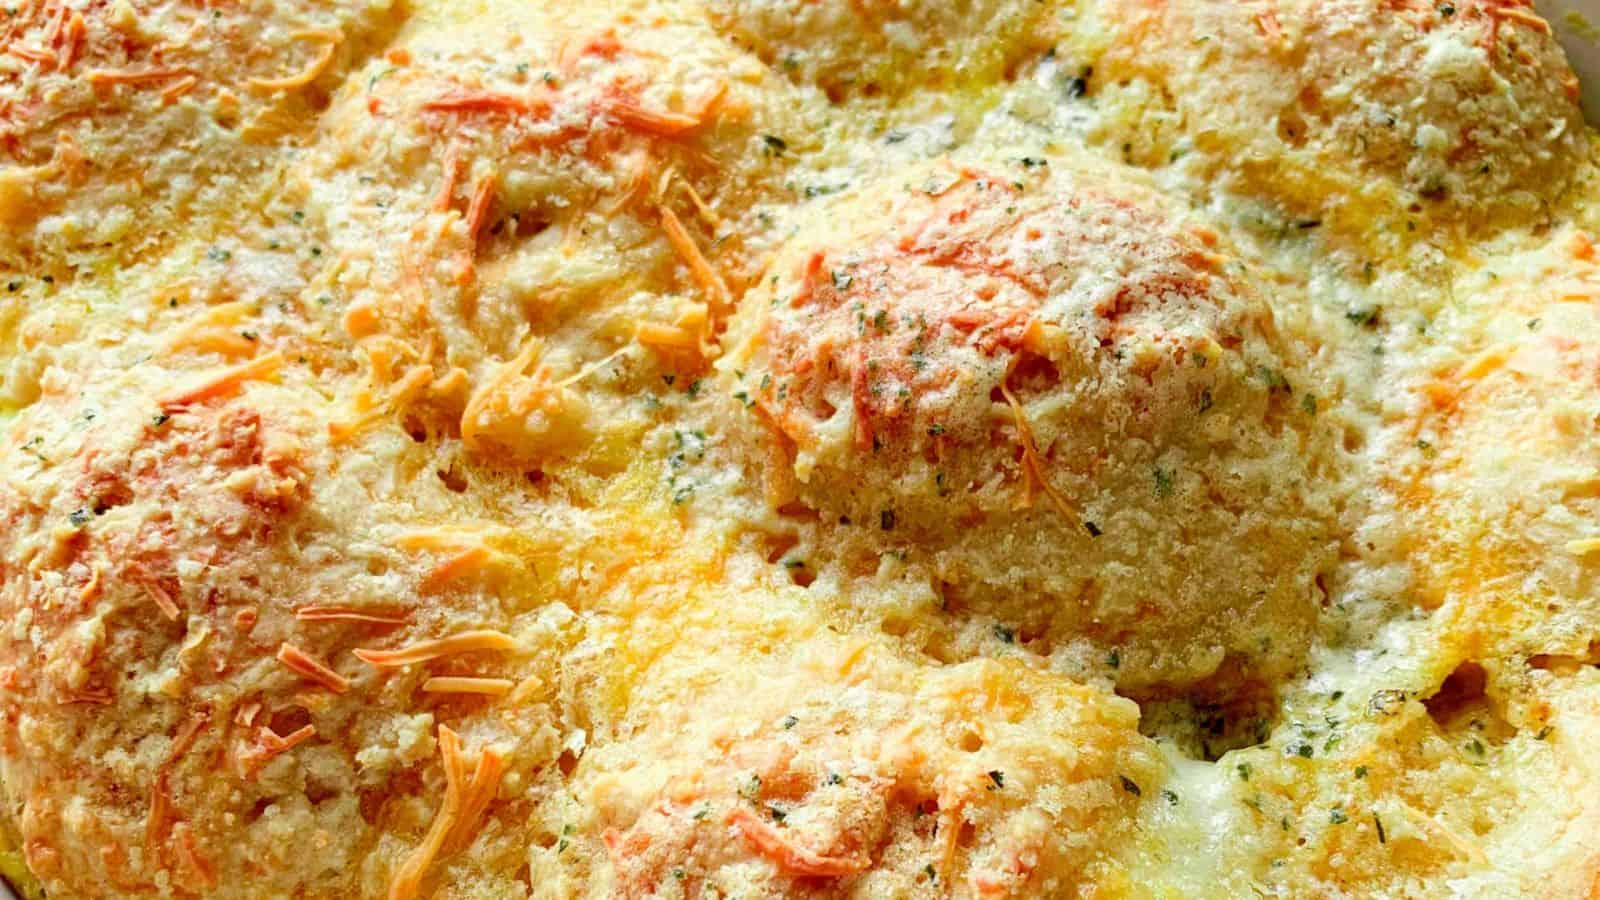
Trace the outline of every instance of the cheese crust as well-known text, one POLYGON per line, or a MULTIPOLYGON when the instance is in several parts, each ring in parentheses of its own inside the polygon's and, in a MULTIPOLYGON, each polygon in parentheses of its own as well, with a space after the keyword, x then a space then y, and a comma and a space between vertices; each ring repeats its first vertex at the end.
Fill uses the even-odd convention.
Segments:
POLYGON ((714 0, 258 2, 22 0, 0 16, 0 871, 25 897, 417 897, 1600 897, 1600 255, 1600 188, 1572 74, 1547 24, 1523 0, 1037 0, 714 0))

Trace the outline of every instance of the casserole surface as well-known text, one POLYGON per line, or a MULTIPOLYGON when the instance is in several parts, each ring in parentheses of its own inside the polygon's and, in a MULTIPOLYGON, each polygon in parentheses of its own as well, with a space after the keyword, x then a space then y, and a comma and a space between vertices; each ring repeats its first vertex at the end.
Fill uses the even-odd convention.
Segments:
POLYGON ((387 897, 1594 896, 1600 862, 1600 277, 1594 140, 1552 29, 1522 0, 973 0, 610 0, 602 3, 49 0, 6 9, 0 75, 0 750, 0 871, 30 897, 387 897))

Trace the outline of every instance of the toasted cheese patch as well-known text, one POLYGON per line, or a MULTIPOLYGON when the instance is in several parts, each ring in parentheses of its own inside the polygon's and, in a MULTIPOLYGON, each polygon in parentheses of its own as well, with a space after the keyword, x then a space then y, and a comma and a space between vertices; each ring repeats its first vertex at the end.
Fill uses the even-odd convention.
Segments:
POLYGON ((1215 182, 1278 207, 1287 218, 1323 221, 1372 247, 1398 249, 1420 232, 1526 223, 1544 212, 1571 184, 1587 152, 1574 77, 1548 26, 1525 1, 1471 0, 1444 4, 1371 0, 1156 3, 1128 0, 1107 5, 1108 50, 1096 63, 1093 81, 1111 107, 1099 139, 1141 163, 1159 165, 1198 150, 1215 182))
POLYGON ((1320 434, 1294 395, 1271 319, 1245 268, 1206 226, 1184 221, 1151 193, 1070 158, 987 165, 934 164, 829 210, 815 230, 801 231, 774 265, 775 281, 746 297, 735 334, 742 340, 724 362, 734 394, 772 448, 769 495, 775 508, 797 502, 843 523, 825 539, 843 558, 895 549, 932 568, 946 585, 946 606, 991 614, 1023 641, 1046 650, 1085 640, 1119 662, 1109 676, 1133 689, 1192 685, 1220 671, 1279 675, 1296 665, 1314 612, 1310 581, 1325 562, 1331 523, 1320 434))
POLYGON ((77 3, 52 1, 20 3, 5 21, 6 56, 0 67, 0 105, 6 156, 0 176, 1 261, 13 268, 55 267, 111 244, 129 256, 151 252, 197 217, 225 216, 233 210, 229 200, 256 189, 276 167, 278 151, 310 131, 311 118, 345 69, 371 51, 373 42, 391 29, 396 15, 387 0, 349 4, 324 2, 204 4, 185 0, 77 3))
POLYGON ((791 0, 712 0, 707 5, 714 23, 754 49, 767 63, 795 80, 821 87, 831 97, 897 95, 913 89, 942 88, 971 89, 998 82, 1012 64, 1049 47, 1062 31, 1061 10, 1026 0, 991 0, 963 4, 886 2, 882 0, 822 0, 808 3, 791 0))
POLYGON ((717 37, 702 23, 667 15, 645 22, 589 11, 538 14, 508 5, 477 25, 420 28, 392 52, 353 77, 323 122, 323 138, 301 172, 311 213, 325 227, 340 263, 331 283, 341 328, 367 352, 375 391, 393 391, 415 370, 419 387, 407 408, 424 412, 436 432, 460 435, 476 456, 530 465, 585 456, 603 469, 623 464, 644 423, 630 395, 666 374, 703 370, 733 296, 752 275, 754 219, 783 196, 784 139, 804 131, 806 103, 753 59, 717 37))
POLYGON ((963 895, 1058 894, 1116 883, 1115 847, 1132 830, 1142 803, 1156 802, 1166 767, 1138 730, 1132 702, 1032 668, 1019 659, 974 661, 948 667, 905 661, 879 638, 834 634, 812 613, 803 592, 792 589, 755 600, 756 617, 718 612, 715 590, 677 611, 671 643, 647 665, 621 740, 591 752, 575 776, 574 791, 584 811, 565 852, 536 854, 536 863, 587 881, 589 895, 645 896, 667 890, 790 894, 818 888, 840 896, 870 897, 947 890, 963 895), (750 643, 781 634, 784 644, 769 654, 750 650, 750 643), (740 635, 709 654, 699 637, 740 635))
MULTIPOLYGON (((50 392, 19 417, 5 446, 0 512, 12 534, 0 566, 0 613, 8 624, 0 648, 0 768, 27 864, 52 892, 171 893, 180 882, 215 896, 347 892, 354 871, 410 856, 412 817, 431 794, 420 779, 434 762, 430 721, 438 714, 474 728, 471 757, 504 758, 496 746, 516 746, 511 765, 552 760, 553 742, 512 739, 513 730, 549 729, 548 715, 525 698, 515 715, 487 710, 497 695, 431 691, 437 678, 533 682, 561 639, 537 601, 513 611, 483 598, 496 591, 538 597, 513 542, 503 544, 506 561, 431 577, 464 548, 495 541, 460 529, 469 511, 413 457, 415 445, 401 433, 373 434, 362 465, 335 475, 327 431, 316 426, 322 403, 298 363, 236 377, 233 369, 166 369, 151 363, 50 392), (400 537, 433 528, 448 508, 458 537, 419 548, 400 537), (380 471, 404 494, 369 494, 380 471), (212 389, 170 397, 167 385, 193 382, 212 389), (303 839, 321 834, 317 859, 304 859, 303 839)), ((498 780, 475 785, 474 829, 463 823, 438 855, 452 859, 474 840, 498 780)))
POLYGON ((1411 415, 1398 435, 1392 489, 1398 508, 1426 516, 1433 525, 1410 541, 1408 554, 1422 575, 1417 600, 1427 607, 1444 607, 1454 624, 1495 652, 1585 658, 1600 625, 1594 537, 1600 534, 1600 478, 1594 466, 1600 398, 1595 373, 1600 370, 1600 269, 1594 262, 1592 240, 1585 232, 1566 230, 1538 250, 1492 263, 1497 277, 1466 295, 1457 316, 1463 338, 1452 352, 1437 354, 1414 373, 1406 399, 1411 415))
MULTIPOLYGON (((1469 886, 1474 893, 1518 895, 1573 888, 1572 864, 1550 866, 1548 878, 1529 879, 1521 866, 1532 855, 1542 864, 1583 852, 1594 813, 1587 799, 1560 787, 1567 780, 1586 776, 1555 730, 1514 732, 1498 717, 1492 704, 1477 703, 1437 722, 1424 703, 1394 691, 1307 713, 1295 728, 1286 728, 1266 746, 1226 755, 1211 773, 1226 795, 1244 839, 1218 846, 1223 871, 1246 874, 1249 883, 1284 892, 1431 895, 1440 882, 1469 886)), ((1184 791, 1179 803, 1195 800, 1196 794, 1184 791)))

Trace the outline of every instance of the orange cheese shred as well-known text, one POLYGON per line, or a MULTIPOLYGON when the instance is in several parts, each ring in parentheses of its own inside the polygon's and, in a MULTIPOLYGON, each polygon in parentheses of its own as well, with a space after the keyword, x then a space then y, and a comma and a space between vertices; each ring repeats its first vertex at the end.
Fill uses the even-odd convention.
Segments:
POLYGON ((386 613, 345 606, 325 606, 309 605, 300 607, 295 610, 296 619, 303 622, 328 621, 348 621, 390 626, 405 625, 409 618, 403 613, 386 613))
POLYGON ((321 52, 305 69, 294 75, 273 79, 251 78, 246 82, 253 90, 270 93, 294 90, 312 83, 323 73, 332 62, 337 50, 338 40, 337 35, 335 40, 327 41, 321 52))
POLYGON ((261 727, 257 733, 255 743, 241 754, 238 760, 242 774, 249 779, 271 760, 312 738, 317 733, 314 725, 308 724, 288 735, 282 737, 268 727, 261 727))
POLYGON ((1269 3, 1268 8, 1255 14, 1255 21, 1268 41, 1276 47, 1283 47, 1286 42, 1284 33, 1275 8, 1276 3, 1269 3))
POLYGON ((207 889, 214 889, 217 885, 217 878, 214 865, 199 852, 193 833, 187 822, 178 822, 172 830, 177 849, 177 854, 187 870, 207 889))
POLYGON ((1542 34, 1551 35, 1551 27, 1548 21, 1531 11, 1514 7, 1500 7, 1492 11, 1492 15, 1524 25, 1542 34))
POLYGON ((516 357, 497 368, 487 381, 472 392, 459 420, 462 440, 470 446, 476 445, 483 426, 483 414, 499 393, 507 387, 541 356, 542 344, 537 338, 529 338, 516 357))
POLYGON ((146 818, 145 831, 145 845, 151 855, 159 858, 159 849, 165 841, 168 818, 170 814, 170 801, 168 795, 168 773, 165 766, 158 770, 151 788, 150 808, 146 818))
POLYGON ((369 664, 379 667, 399 667, 432 660, 440 657, 468 652, 483 651, 507 652, 518 648, 516 640, 503 632, 490 630, 473 630, 449 637, 416 643, 400 650, 387 651, 360 649, 354 651, 356 656, 369 664))
POLYGON ((58 68, 63 71, 69 69, 77 57, 87 33, 87 24, 81 13, 74 11, 67 23, 64 39, 64 43, 58 68))
POLYGON ((469 242, 475 242, 485 219, 497 180, 496 175, 491 172, 481 179, 475 189, 469 204, 466 220, 469 242))
POLYGON ((85 77, 92 85, 136 85, 194 76, 194 71, 184 68, 157 68, 141 70, 118 70, 98 69, 87 72, 85 77))
POLYGON ((159 401, 163 407, 169 408, 231 396, 239 391, 245 382, 268 378, 283 366, 285 360, 281 352, 274 352, 250 361, 207 374, 194 383, 162 396, 159 401))
POLYGON ((167 824, 172 817, 169 782, 171 769, 174 764, 191 749, 209 723, 210 715, 209 710, 201 709, 196 711, 174 738, 172 744, 157 771, 151 787, 150 809, 146 819, 145 842, 147 850, 157 859, 161 858, 161 849, 166 842, 167 824))
POLYGON ((457 281, 464 283, 471 278, 478 247, 478 240, 489 210, 497 180, 495 173, 491 172, 481 179, 475 187, 465 218, 466 242, 457 272, 457 281))
POLYGON ((172 104, 191 90, 195 90, 195 85, 199 84, 201 79, 190 75, 186 75, 162 89, 162 104, 172 104))
POLYGON ((141 585, 146 594, 163 614, 170 620, 175 621, 180 618, 181 611, 175 601, 165 589, 153 581, 147 580, 141 585))
POLYGON ((719 276, 697 246, 679 218, 669 209, 663 207, 660 211, 661 225, 670 243, 688 267, 693 278, 708 298, 714 311, 720 312, 726 308, 728 296, 727 289, 719 276))
POLYGON ((521 114, 542 111, 547 105, 508 94, 486 91, 456 91, 424 104, 422 110, 434 112, 521 114))
POLYGON ((714 230, 722 226, 722 220, 717 214, 707 203, 693 186, 686 181, 680 182, 702 220, 709 227, 714 230))
POLYGON ((1031 505, 1032 485, 1036 482, 1044 491, 1060 514, 1068 518, 1076 518, 1072 506, 1046 477, 1039 456, 1032 431, 1021 404, 1003 381, 1000 385, 1001 393, 1012 410, 1023 451, 1023 462, 1027 478, 1024 496, 1018 508, 1026 508, 1031 505))
POLYGON ((846 877, 863 871, 869 864, 869 860, 859 857, 826 856, 804 847, 792 841, 749 809, 741 806, 728 815, 728 820, 754 850, 771 861, 786 875, 805 877, 846 877))
POLYGON ((504 757, 496 750, 486 747, 480 754, 471 782, 467 786, 459 817, 443 842, 443 851, 448 852, 465 847, 471 843, 482 816, 498 792, 499 780, 505 765, 504 757))
POLYGON ((279 662, 304 679, 327 688, 335 693, 344 693, 350 688, 349 680, 342 676, 322 662, 311 656, 291 643, 282 642, 276 656, 279 662))
POLYGON ((604 103, 605 111, 627 128, 662 137, 677 137, 701 125, 701 119, 689 114, 648 109, 633 98, 623 95, 615 95, 604 103))
POLYGON ((436 212, 443 212, 449 209, 454 196, 455 186, 459 177, 461 165, 459 143, 452 141, 447 148, 441 167, 443 176, 440 189, 436 196, 431 208, 436 212))
POLYGON ((426 364, 411 366, 392 386, 389 397, 391 403, 403 403, 424 390, 434 382, 435 376, 433 366, 426 364))
POLYGON ((210 713, 203 709, 195 712, 185 726, 175 737, 165 759, 165 765, 170 765, 188 752, 208 725, 210 720, 210 713))
POLYGON ((500 696, 509 693, 515 685, 510 679, 479 677, 433 677, 424 682, 421 690, 432 693, 464 693, 500 696))
MULTIPOLYGON (((442 766, 446 779, 446 789, 442 804, 421 844, 412 850, 396 871, 391 880, 387 900, 413 900, 417 897, 426 872, 463 819, 462 813, 470 797, 465 795, 471 790, 465 783, 465 765, 461 755, 461 741, 456 732, 441 724, 437 730, 442 766)), ((480 756, 479 768, 485 764, 480 756)))
POLYGON ((79 592, 79 603, 87 604, 93 602, 100 594, 103 587, 102 568, 98 563, 93 566, 91 577, 79 592))
POLYGON ((656 323, 644 322, 637 326, 635 337, 638 342, 647 346, 675 350, 698 350, 700 337, 683 328, 656 323))
POLYGON ((474 546, 454 554, 436 565, 428 571, 423 580, 423 587, 427 589, 435 589, 448 581, 468 572, 481 568, 493 560, 495 554, 486 546, 474 546))
POLYGON ((25 45, 14 45, 6 49, 7 53, 25 60, 43 65, 56 65, 58 61, 58 55, 53 51, 46 49, 29 47, 25 45))

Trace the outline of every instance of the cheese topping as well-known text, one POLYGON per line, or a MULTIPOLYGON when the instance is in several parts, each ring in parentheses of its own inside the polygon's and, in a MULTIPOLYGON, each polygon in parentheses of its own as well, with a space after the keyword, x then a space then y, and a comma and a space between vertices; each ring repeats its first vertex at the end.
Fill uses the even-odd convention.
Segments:
POLYGON ((1552 29, 1524 0, 981 0, 604 0, 600 2, 21 0, 0 13, 0 842, 0 873, 26 895, 117 897, 1592 897, 1600 881, 1600 267, 1593 141, 1552 29))

